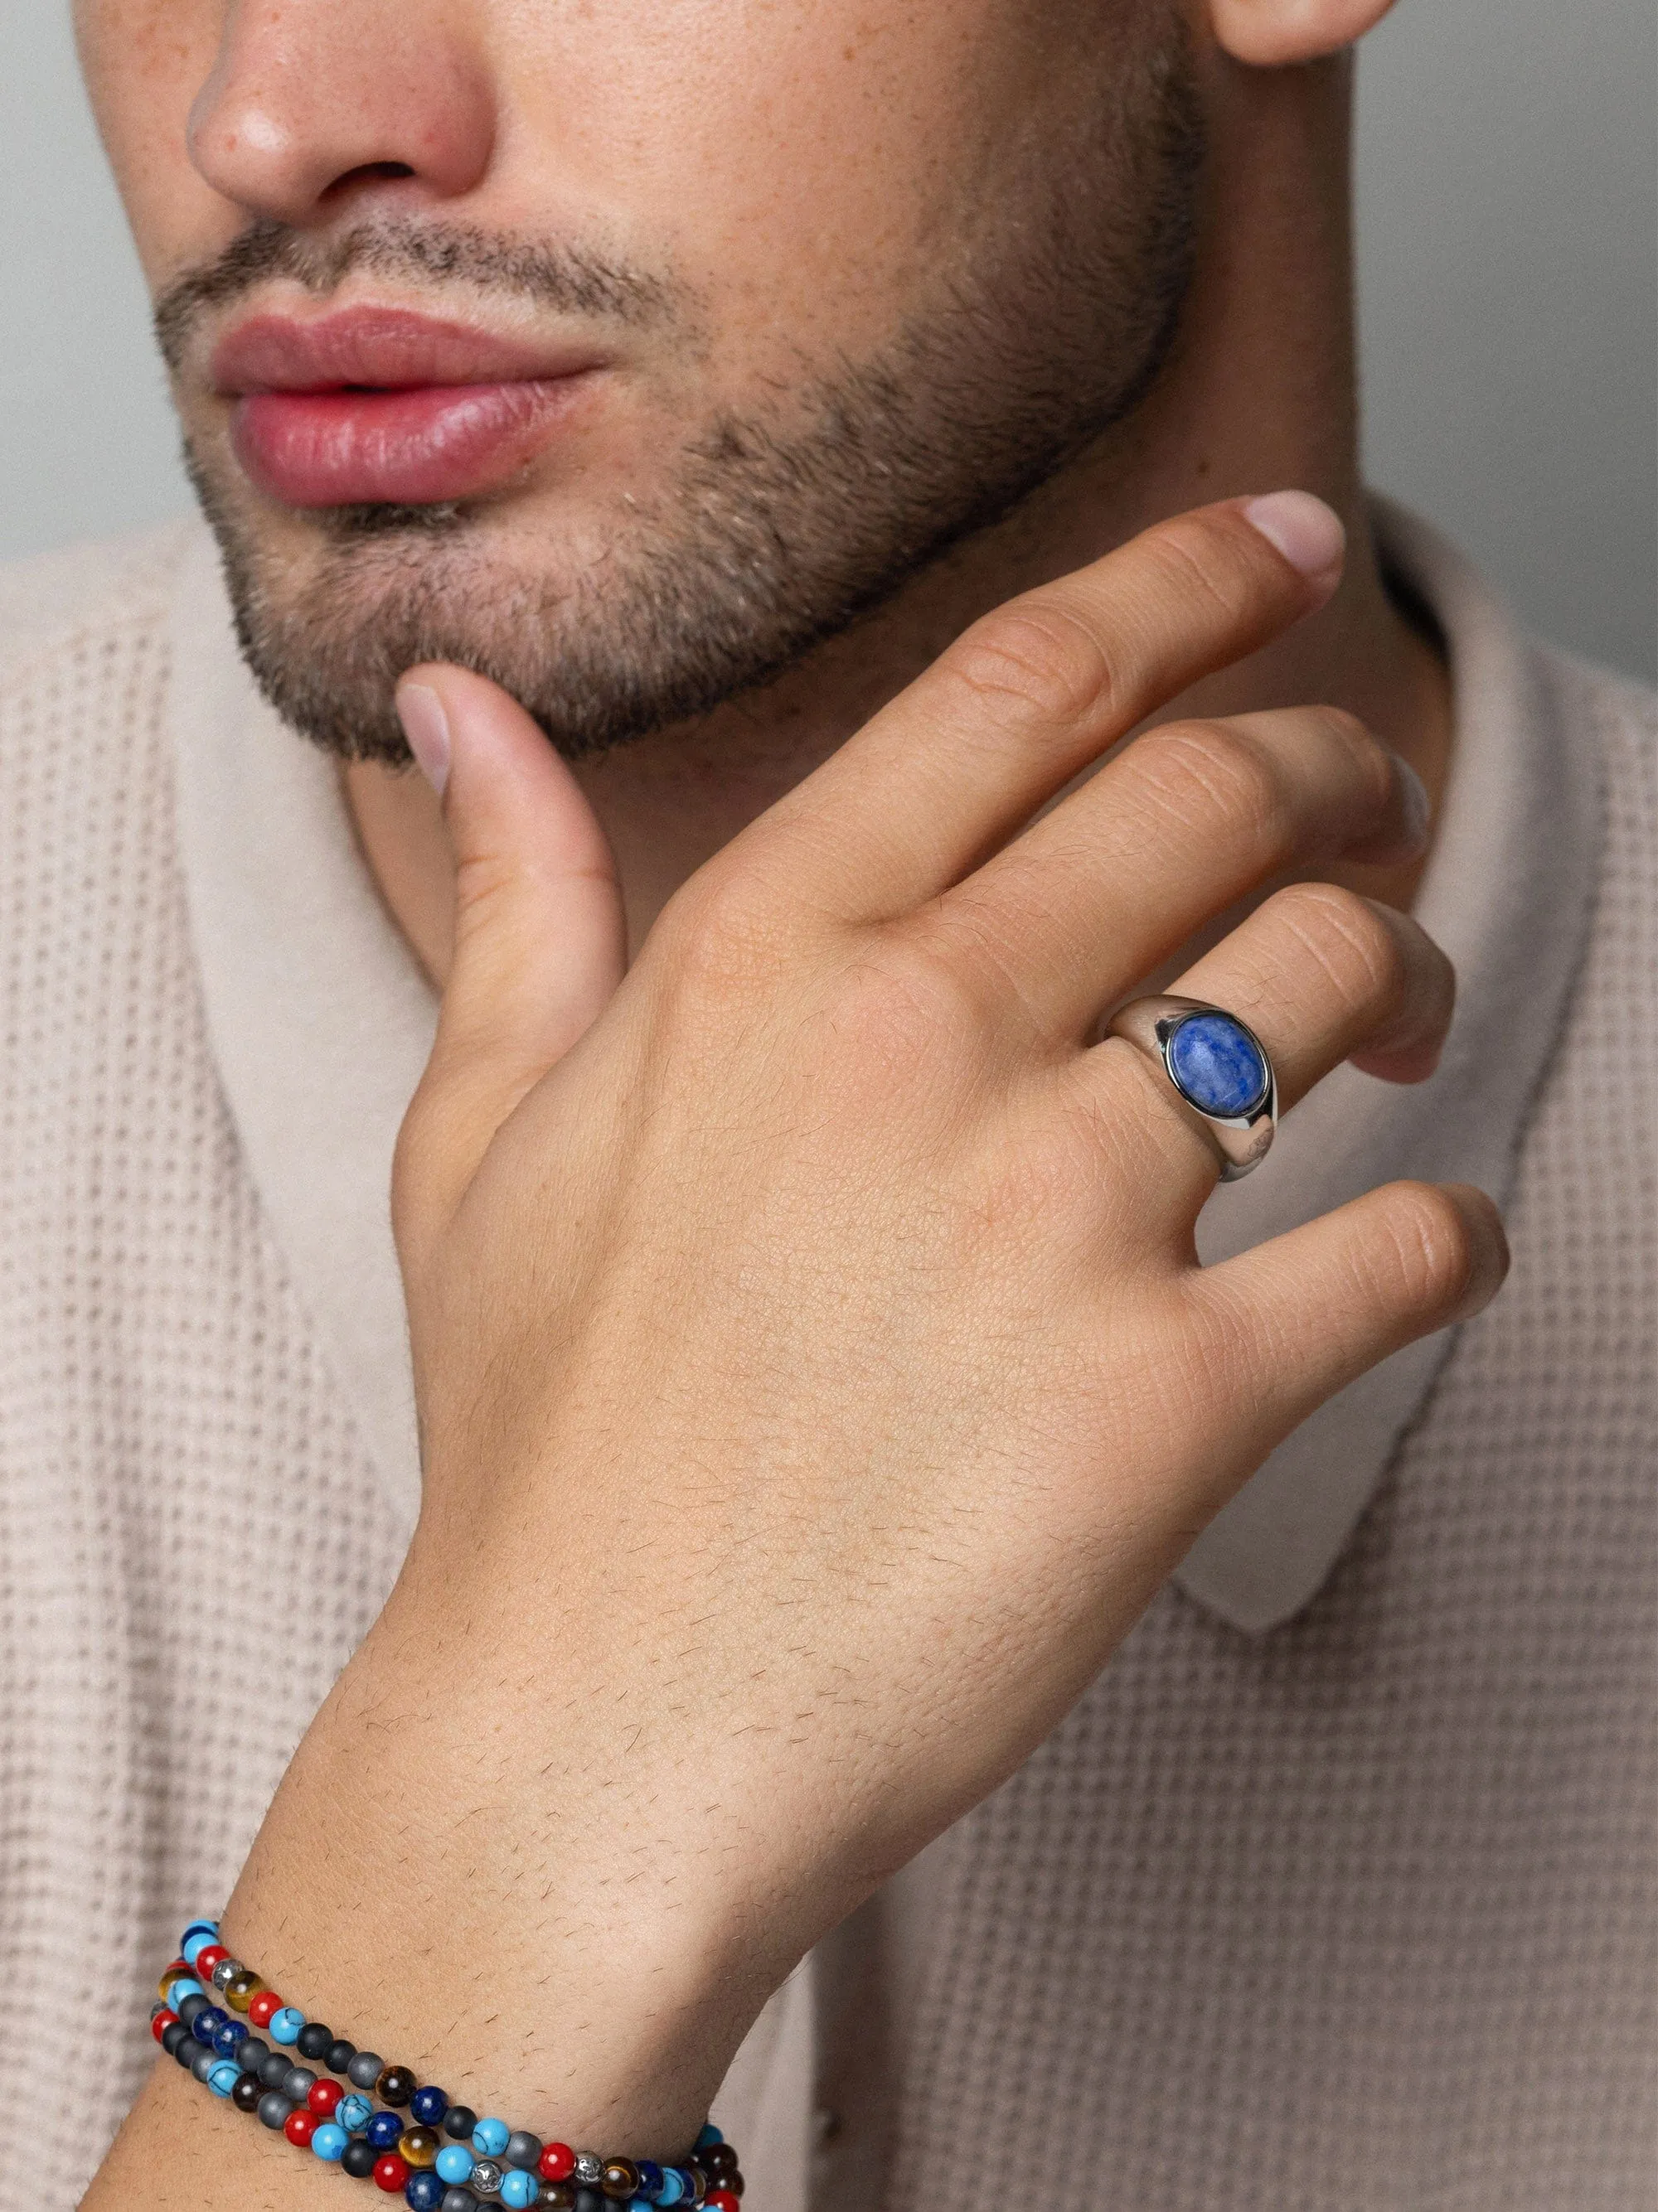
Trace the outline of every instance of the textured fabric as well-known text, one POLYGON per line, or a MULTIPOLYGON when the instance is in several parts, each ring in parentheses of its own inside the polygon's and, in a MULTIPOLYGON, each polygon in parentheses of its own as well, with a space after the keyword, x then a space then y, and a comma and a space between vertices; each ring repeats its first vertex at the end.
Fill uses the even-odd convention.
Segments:
MULTIPOLYGON (((761 2106, 776 2152, 751 2163, 754 2212, 790 2212, 788 2118, 816 2066, 818 2212, 964 2212, 1028 2198, 1058 2212, 1622 2209, 1654 2204, 1650 1430, 1655 1415, 1653 1188, 1644 1105, 1658 1074, 1658 808, 1649 702, 1544 656, 1549 731, 1606 791, 1606 841, 1589 953, 1531 1119, 1510 1211, 1516 1276, 1493 1312, 1461 1334, 1345 1555, 1307 1612, 1265 1638, 1243 1637, 1172 1590, 1038 1758, 832 1942, 746 2055, 745 2117, 761 2106), (995 2144, 1015 2164, 980 2176, 973 2157, 995 2144), (816 2051, 802 2026, 815 1984, 816 2051)), ((0 2212, 68 2212, 148 2063, 147 1996, 180 1919, 224 1897, 294 1743, 390 1588, 414 1510, 393 1376, 357 1372, 302 1221, 266 1196, 283 1124, 253 1129, 235 1097, 199 933, 218 912, 180 858, 174 784, 183 717, 213 700, 198 665, 172 665, 198 538, 187 532, 29 565, 0 585, 0 2051, 18 2080, 37 2074, 42 2021, 52 2021, 77 2120, 56 2162, 0 2167, 0 2212)), ((317 1035, 352 1021, 352 963, 377 957, 369 910, 323 811, 301 921, 350 968, 317 1035)), ((338 1171, 326 1115, 293 1121, 299 1174, 338 1171)), ((236 923, 279 956, 296 922, 273 908, 236 923)), ((284 965, 249 961, 275 1004, 284 965)), ((1482 617, 1442 607, 1450 635, 1482 617)), ((344 1194, 369 1221, 381 1198, 344 1194)))

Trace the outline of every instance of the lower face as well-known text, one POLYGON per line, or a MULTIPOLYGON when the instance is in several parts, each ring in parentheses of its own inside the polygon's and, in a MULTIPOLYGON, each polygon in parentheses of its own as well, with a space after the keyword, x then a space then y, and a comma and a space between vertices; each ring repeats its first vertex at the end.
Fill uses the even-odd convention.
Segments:
MULTIPOLYGON (((82 0, 78 28, 95 106, 153 284, 194 481, 222 547, 244 649, 266 693, 297 727, 342 755, 406 758, 391 697, 403 668, 431 659, 476 667, 521 697, 564 750, 577 755, 693 718, 774 677, 1013 505, 1131 409, 1160 367, 1188 276, 1200 135, 1190 55, 1175 0, 966 0, 950 8, 851 0, 624 0, 597 11, 563 0, 432 0, 448 30, 486 57, 491 143, 460 191, 406 180, 364 174, 281 210, 192 167, 186 126, 236 15, 222 0, 82 0)), ((283 59, 308 127, 326 136, 338 64, 296 3, 283 59)))

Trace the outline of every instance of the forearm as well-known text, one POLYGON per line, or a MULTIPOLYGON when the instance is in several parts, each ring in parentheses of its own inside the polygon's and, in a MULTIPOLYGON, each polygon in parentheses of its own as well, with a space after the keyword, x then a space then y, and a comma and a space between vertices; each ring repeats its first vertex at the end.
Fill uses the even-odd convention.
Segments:
MULTIPOLYGON (((703 1879, 674 1840, 693 1833, 698 1795, 693 1772, 627 1775, 629 1721, 594 1695, 591 1670, 558 1668, 554 1637, 475 1626, 459 1607, 440 1615, 436 1590, 409 1574, 306 1735, 222 1918, 224 1944, 308 2016, 443 2087, 453 2100, 578 2147, 673 2160, 684 2157, 774 1971, 727 1930, 740 1914, 720 1854, 698 1848, 703 1879)), ((204 2089, 163 2056, 84 2201, 87 2212, 166 2203, 172 2212, 251 2212, 322 2203, 338 2175, 204 2089)))

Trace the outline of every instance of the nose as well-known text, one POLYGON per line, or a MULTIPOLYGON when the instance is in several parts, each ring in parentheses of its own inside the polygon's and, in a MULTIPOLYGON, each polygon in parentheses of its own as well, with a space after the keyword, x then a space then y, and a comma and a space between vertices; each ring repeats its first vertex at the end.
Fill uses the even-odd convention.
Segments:
POLYGON ((477 186, 489 167, 496 137, 496 100, 483 54, 470 40, 454 0, 230 0, 214 66, 192 108, 187 139, 193 164, 214 190, 249 212, 301 228, 334 216, 350 198, 393 196, 405 205, 460 197, 477 186))

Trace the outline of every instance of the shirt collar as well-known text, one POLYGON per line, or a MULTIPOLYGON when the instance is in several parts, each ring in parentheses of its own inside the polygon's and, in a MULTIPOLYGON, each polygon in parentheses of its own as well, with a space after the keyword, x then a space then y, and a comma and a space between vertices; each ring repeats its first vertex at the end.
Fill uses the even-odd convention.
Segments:
MULTIPOLYGON (((185 563, 174 618, 172 710, 179 761, 181 849, 209 1030, 223 1086, 267 1217, 357 1414, 389 1501, 411 1523, 418 1497, 418 1450, 404 1305, 390 1231, 387 1195, 394 1137, 434 1035, 434 998, 368 877, 332 763, 292 734, 257 692, 236 648, 214 547, 204 531, 185 563)), ((1385 563, 1435 613, 1448 647, 1456 721, 1451 772, 1416 912, 1459 969, 1459 1007, 1442 1066, 1429 1084, 1404 1090, 1341 1068, 1286 1120, 1269 1164, 1247 1182, 1222 1190, 1199 1224, 1204 1260, 1225 1258, 1399 1176, 1472 1182, 1506 1201, 1528 1108, 1559 1027, 1587 933, 1598 843, 1597 763, 1564 732, 1549 665, 1462 559, 1423 525, 1380 500, 1374 511, 1385 563)), ((1448 1334, 1404 1351, 1347 1389, 1283 1444, 1198 1541, 1175 1577, 1189 1595, 1240 1630, 1261 1632, 1298 1612, 1325 1581, 1447 1354, 1448 1334)))

